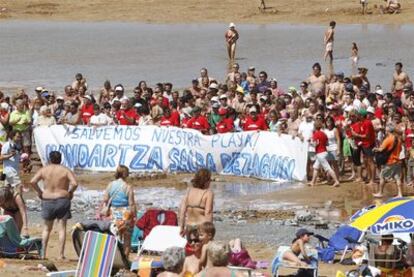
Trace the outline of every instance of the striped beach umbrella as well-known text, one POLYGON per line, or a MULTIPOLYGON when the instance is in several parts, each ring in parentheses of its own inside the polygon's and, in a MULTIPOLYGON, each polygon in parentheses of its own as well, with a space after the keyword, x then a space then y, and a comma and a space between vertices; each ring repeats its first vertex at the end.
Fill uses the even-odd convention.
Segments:
POLYGON ((376 235, 381 235, 397 233, 414 233, 414 198, 410 197, 403 198, 395 198, 390 200, 379 206, 370 209, 356 216, 354 215, 351 219, 350 227, 351 226, 363 232, 368 231, 376 235))

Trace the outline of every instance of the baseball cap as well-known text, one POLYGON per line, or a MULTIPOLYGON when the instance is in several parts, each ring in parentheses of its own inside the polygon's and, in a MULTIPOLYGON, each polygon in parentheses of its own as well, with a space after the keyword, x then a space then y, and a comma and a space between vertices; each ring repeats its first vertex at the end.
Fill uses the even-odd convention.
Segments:
POLYGON ((138 108, 142 107, 142 104, 141 103, 137 103, 133 106, 136 108, 138 108))
POLYGON ((64 98, 62 96, 58 96, 56 99, 56 100, 60 100, 64 101, 64 98))
POLYGON ((212 108, 217 109, 215 108, 220 108, 220 104, 216 102, 212 104, 212 108))
POLYGON ((92 101, 92 97, 89 95, 86 95, 83 97, 89 100, 92 101))
POLYGON ((124 89, 121 85, 117 85, 115 88, 115 92, 120 91, 124 91, 124 89))
POLYGON ((227 99, 227 96, 225 94, 221 94, 223 95, 220 95, 219 99, 222 100, 223 99, 227 99))
POLYGON ((249 109, 249 113, 257 113, 257 110, 255 106, 253 106, 249 109))
POLYGON ((45 89, 43 87, 39 86, 40 87, 36 87, 35 91, 37 92, 41 92, 45 89))
POLYGON ((315 233, 308 231, 310 230, 304 229, 306 228, 302 228, 298 230, 295 235, 296 235, 297 238, 299 238, 304 235, 312 235, 315 233))
POLYGON ((211 98, 211 102, 219 102, 219 97, 218 96, 214 96, 211 98))
POLYGON ((362 116, 366 116, 367 114, 367 110, 362 108, 363 109, 361 109, 357 112, 362 116))
POLYGON ((255 67, 253 66, 251 66, 247 69, 250 71, 254 71, 255 69, 255 67))
POLYGON ((375 91, 375 93, 381 96, 385 95, 384 94, 384 91, 381 89, 379 89, 375 91))
POLYGON ((236 27, 236 26, 232 21, 229 25, 229 28, 236 27))
POLYGON ((47 90, 43 90, 41 94, 42 97, 46 97, 50 96, 49 92, 47 90))
POLYGON ((209 89, 218 89, 218 85, 216 83, 212 83, 211 85, 210 83, 209 89))

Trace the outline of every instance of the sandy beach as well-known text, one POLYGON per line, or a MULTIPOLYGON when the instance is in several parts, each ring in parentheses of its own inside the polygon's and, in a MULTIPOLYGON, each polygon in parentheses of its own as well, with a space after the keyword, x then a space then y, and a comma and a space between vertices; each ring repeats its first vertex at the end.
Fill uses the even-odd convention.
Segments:
POLYGON ((271 8, 262 13, 258 8, 260 0, 230 0, 226 1, 212 0, 208 1, 190 0, 161 1, 157 0, 139 0, 133 1, 129 0, 113 1, 93 0, 89 1, 37 0, 17 0, 13 1, 0 1, 0 19, 23 19, 77 21, 134 21, 152 23, 228 22, 232 21, 240 23, 275 23, 279 22, 324 24, 333 19, 340 23, 361 24, 373 23, 386 24, 408 24, 414 22, 414 1, 402 1, 402 15, 382 15, 375 6, 383 5, 384 1, 377 0, 369 1, 368 10, 370 14, 362 16, 359 1, 326 0, 314 0, 310 1, 296 0, 265 0, 266 5, 271 8))

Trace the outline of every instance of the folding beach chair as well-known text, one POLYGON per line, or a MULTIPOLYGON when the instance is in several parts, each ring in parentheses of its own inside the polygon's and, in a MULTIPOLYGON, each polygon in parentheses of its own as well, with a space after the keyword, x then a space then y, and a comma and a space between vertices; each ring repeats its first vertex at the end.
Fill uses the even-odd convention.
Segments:
POLYGON ((5 216, 0 216, 0 256, 11 258, 16 258, 22 255, 34 255, 40 257, 42 250, 42 244, 40 238, 22 238, 18 229, 12 217, 7 215, 3 215, 5 216))
POLYGON ((147 254, 153 256, 160 256, 167 248, 172 247, 179 247, 184 248, 187 242, 184 238, 180 236, 180 227, 176 226, 158 225, 153 228, 142 244, 142 245, 137 254, 137 256, 134 260, 131 265, 131 271, 135 271, 140 269, 144 266, 152 268, 161 267, 163 266, 158 262, 153 260, 143 259, 142 255, 147 254))
POLYGON ((47 273, 47 276, 56 277, 67 277, 71 276, 80 277, 107 277, 111 276, 112 267, 115 255, 117 240, 115 236, 104 234, 98 232, 88 231, 85 236, 81 252, 76 270, 72 270, 47 273))

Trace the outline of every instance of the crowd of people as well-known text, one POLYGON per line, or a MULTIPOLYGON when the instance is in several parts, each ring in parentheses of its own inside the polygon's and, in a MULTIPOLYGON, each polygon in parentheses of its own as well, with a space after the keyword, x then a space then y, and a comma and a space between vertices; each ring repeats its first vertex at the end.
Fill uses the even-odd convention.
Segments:
MULTIPOLYGON (((265 71, 256 72, 255 67, 251 66, 244 73, 236 62, 222 82, 210 75, 206 68, 200 69, 200 76, 193 79, 189 87, 180 91, 174 89, 172 83, 158 83, 151 87, 143 80, 129 93, 121 83, 114 86, 107 80, 98 94, 90 93, 86 79, 82 74, 77 74, 72 84, 65 87, 62 95, 37 86, 33 96, 23 90, 9 97, 0 92, 0 127, 1 159, 3 163, 2 177, 7 185, 0 192, 0 206, 14 217, 23 235, 27 233, 27 218, 22 193, 24 187, 20 180, 20 169, 29 171, 33 130, 38 127, 58 124, 91 126, 97 128, 110 125, 165 126, 193 129, 207 135, 246 131, 267 131, 301 140, 308 144, 308 163, 307 176, 311 187, 325 181, 337 187, 345 180, 343 172, 348 171, 347 181, 364 181, 375 187, 374 197, 383 197, 385 182, 393 178, 397 185, 397 196, 403 195, 403 184, 412 185, 414 161, 414 96, 412 83, 402 64, 397 62, 390 87, 372 86, 369 81, 367 68, 359 67, 356 75, 346 76, 341 72, 323 74, 320 63, 313 64, 310 76, 300 83, 299 88, 291 87, 285 90, 279 87, 276 79, 270 78, 265 71)), ((52 158, 52 164, 37 173, 31 183, 44 200, 45 192, 36 187, 38 181, 45 179, 53 193, 46 193, 42 216, 46 221, 43 238, 47 242, 55 218, 61 221, 61 240, 63 240, 66 221, 70 216, 69 203, 61 199, 72 194, 77 185, 72 175, 63 168, 58 167, 62 156, 57 151, 52 158), (59 177, 59 181, 48 179, 48 171, 59 177)), ((204 222, 212 220, 212 204, 214 196, 209 188, 210 173, 206 171, 196 175, 193 188, 188 191, 180 212, 180 218, 187 218, 187 222, 181 221, 180 225, 183 234, 204 222)), ((120 168, 117 179, 108 188, 104 199, 113 201, 112 205, 135 207, 132 190, 125 183, 129 168, 120 168), (110 194, 119 189, 125 199, 112 199, 110 194)), ((357 47, 353 44, 353 52, 357 58, 357 47)), ((63 244, 61 254, 63 258, 63 244)))

